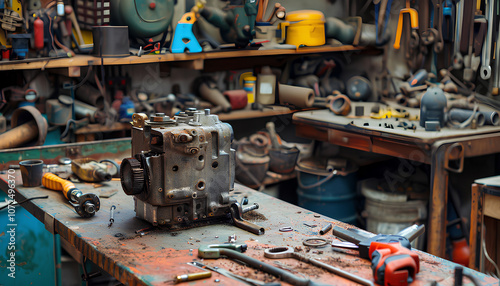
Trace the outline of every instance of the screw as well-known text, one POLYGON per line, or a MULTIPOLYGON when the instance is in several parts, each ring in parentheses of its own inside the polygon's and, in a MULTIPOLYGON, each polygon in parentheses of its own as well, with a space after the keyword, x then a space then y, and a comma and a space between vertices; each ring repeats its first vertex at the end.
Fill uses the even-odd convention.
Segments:
POLYGON ((116 209, 116 206, 114 205, 112 205, 110 209, 110 220, 109 220, 110 222, 108 226, 109 227, 111 227, 114 222, 114 209, 116 209))
POLYGON ((247 207, 243 209, 242 208, 242 213, 245 213, 259 208, 259 205, 256 203, 254 203, 254 205, 247 207))

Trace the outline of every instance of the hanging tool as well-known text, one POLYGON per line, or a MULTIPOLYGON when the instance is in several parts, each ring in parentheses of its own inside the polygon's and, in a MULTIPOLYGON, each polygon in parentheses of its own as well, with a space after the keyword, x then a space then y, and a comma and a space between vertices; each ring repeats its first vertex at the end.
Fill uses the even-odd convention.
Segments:
POLYGON ((455 17, 455 7, 453 4, 452 0, 446 0, 441 4, 443 5, 442 9, 443 19, 442 28, 443 40, 446 42, 452 42, 453 40, 454 29, 455 17))
MULTIPOLYGON (((433 14, 434 10, 434 4, 432 10, 429 10, 430 0, 423 0, 419 2, 419 29, 421 42, 424 46, 428 46, 434 44, 437 36, 437 30, 433 28, 430 24, 434 21, 430 19, 433 14)), ((427 50, 424 51, 427 52, 427 50)))
MULTIPOLYGON (((481 61, 481 54, 487 29, 487 22, 484 16, 476 16, 474 23, 473 41, 471 41, 470 45, 473 46, 472 49, 473 50, 472 57, 470 60, 473 73, 477 72, 481 61)), ((467 80, 465 76, 464 75, 464 80, 467 80)))
MULTIPOLYGON (((351 229, 347 230, 337 226, 334 226, 332 233, 336 236, 358 246, 359 254, 361 258, 370 259, 372 263, 372 267, 374 278, 376 283, 384 285, 407 285, 415 279, 415 275, 419 272, 419 259, 418 254, 412 251, 410 242, 419 236, 424 232, 424 226, 413 225, 403 230, 395 235, 373 235, 351 229)), ((331 246, 344 247, 333 242, 331 246)))
POLYGON ((63 192, 64 196, 68 199, 70 204, 74 207, 76 212, 82 217, 88 218, 94 216, 96 212, 100 210, 100 201, 98 196, 94 194, 90 193, 83 194, 72 182, 63 179, 52 173, 45 173, 42 178, 42 185, 49 189, 61 191, 63 192))
POLYGON ((216 244, 214 245, 204 245, 199 247, 198 252, 198 257, 206 259, 217 259, 223 256, 225 256, 231 259, 240 261, 245 263, 252 267, 273 275, 285 282, 295 285, 320 285, 308 279, 297 276, 289 272, 263 262, 257 259, 248 256, 241 253, 246 251, 248 245, 234 244, 216 244))
MULTIPOLYGON (((443 40, 447 45, 451 45, 453 41, 454 35, 455 12, 455 6, 452 2, 452 0, 444 0, 442 4, 443 17, 442 26, 441 25, 443 40)), ((450 64, 449 48, 444 49, 445 57, 445 66, 449 66, 450 64)))
POLYGON ((371 286, 375 284, 371 281, 345 271, 339 268, 333 266, 312 258, 310 258, 304 255, 294 251, 293 247, 286 246, 282 247, 278 247, 264 250, 264 257, 274 259, 289 258, 293 258, 298 260, 302 262, 305 262, 324 269, 330 272, 342 277, 360 284, 371 286))
POLYGON ((192 265, 201 269, 208 269, 212 271, 220 274, 229 278, 230 278, 241 281, 250 285, 257 286, 279 286, 282 284, 279 282, 273 282, 267 283, 257 280, 238 275, 233 273, 228 270, 222 268, 209 266, 198 261, 192 261, 194 262, 189 262, 186 264, 192 265))
POLYGON ((380 46, 385 45, 386 41, 384 36, 386 35, 386 31, 388 24, 392 2, 394 0, 379 0, 375 2, 375 17, 376 39, 376 45, 380 46))
POLYGON ((464 10, 463 5, 463 1, 465 1, 466 0, 459 1, 461 0, 457 0, 456 5, 456 13, 455 30, 454 47, 453 60, 452 58, 453 64, 453 68, 457 70, 461 69, 463 66, 463 56, 460 50, 461 35, 464 10))
POLYGON ((418 38, 416 34, 416 30, 419 29, 418 15, 417 11, 410 6, 410 1, 406 0, 406 8, 401 9, 399 15, 397 30, 396 36, 394 44, 394 49, 399 49, 400 47, 401 35, 402 37, 403 22, 404 14, 406 13, 410 15, 410 23, 412 30, 412 36, 418 38))
POLYGON ((480 73, 482 79, 485 80, 489 79, 491 76, 491 68, 490 64, 491 54, 492 38, 493 30, 493 26, 495 15, 494 2, 491 0, 486 0, 486 9, 485 13, 487 17, 486 19, 488 22, 488 28, 486 34, 486 40, 483 46, 481 62, 482 63, 480 73))

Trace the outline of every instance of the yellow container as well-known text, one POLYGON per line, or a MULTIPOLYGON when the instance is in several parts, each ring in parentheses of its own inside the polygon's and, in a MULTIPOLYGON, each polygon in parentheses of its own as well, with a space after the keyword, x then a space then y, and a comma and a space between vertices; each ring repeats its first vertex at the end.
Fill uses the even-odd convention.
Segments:
POLYGON ((325 38, 325 18, 323 12, 312 10, 300 10, 287 13, 285 20, 287 21, 279 24, 279 28, 281 31, 282 40, 287 44, 295 45, 297 47, 302 46, 317 46, 324 45, 326 41, 325 38))

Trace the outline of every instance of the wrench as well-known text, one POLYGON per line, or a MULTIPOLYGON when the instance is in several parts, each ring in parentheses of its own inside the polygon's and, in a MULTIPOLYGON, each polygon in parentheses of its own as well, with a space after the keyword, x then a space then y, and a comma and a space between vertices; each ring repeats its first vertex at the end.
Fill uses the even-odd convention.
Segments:
POLYGON ((434 25, 436 28, 438 32, 437 38, 436 40, 433 48, 435 53, 439 53, 443 50, 444 46, 444 41, 442 32, 443 20, 443 5, 441 0, 437 1, 433 0, 434 10, 434 14, 437 18, 435 21, 434 25))
POLYGON ((456 20, 454 45, 453 66, 454 69, 457 70, 461 69, 463 66, 463 57, 460 51, 460 35, 462 29, 463 9, 463 1, 457 1, 456 6, 456 20))
POLYGON ((482 64, 480 73, 483 80, 488 80, 491 76, 491 68, 490 64, 491 54, 491 48, 493 29, 494 16, 494 12, 493 1, 489 0, 486 0, 486 12, 488 24, 488 28, 486 34, 486 38, 482 53, 482 59, 481 57, 482 64))
POLYGON ((293 247, 284 246, 286 247, 278 247, 265 250, 264 255, 267 258, 275 259, 284 258, 293 258, 298 260, 304 262, 311 264, 324 269, 335 274, 355 282, 364 285, 370 286, 374 286, 373 282, 350 273, 338 268, 322 262, 313 258, 309 258, 302 254, 295 252, 293 247))

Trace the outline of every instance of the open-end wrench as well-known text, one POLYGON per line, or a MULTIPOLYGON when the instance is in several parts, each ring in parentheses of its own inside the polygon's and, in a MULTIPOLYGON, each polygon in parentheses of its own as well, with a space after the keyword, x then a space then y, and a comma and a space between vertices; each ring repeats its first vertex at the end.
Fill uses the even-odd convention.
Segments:
POLYGON ((283 246, 285 247, 278 247, 270 249, 266 249, 264 253, 265 257, 274 259, 285 258, 293 258, 303 262, 309 263, 316 266, 324 269, 335 274, 355 282, 364 285, 373 286, 374 284, 372 281, 365 279, 350 273, 343 270, 320 261, 312 258, 306 257, 305 255, 295 252, 293 247, 283 246))
POLYGON ((486 38, 484 46, 483 44, 482 59, 481 57, 482 64, 480 72, 481 77, 484 81, 491 77, 491 68, 490 64, 491 54, 491 47, 493 30, 494 14, 494 2, 491 0, 486 0, 486 19, 488 22, 488 28, 486 34, 486 38))

